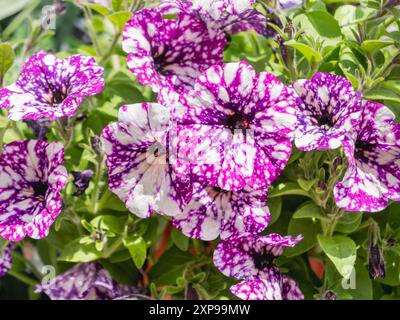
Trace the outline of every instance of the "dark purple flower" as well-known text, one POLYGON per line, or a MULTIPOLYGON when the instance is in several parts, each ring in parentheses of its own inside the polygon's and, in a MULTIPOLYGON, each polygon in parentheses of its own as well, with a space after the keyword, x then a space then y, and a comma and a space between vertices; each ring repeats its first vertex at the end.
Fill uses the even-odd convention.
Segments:
POLYGON ((360 124, 355 128, 356 134, 350 145, 350 148, 344 150, 348 161, 348 168, 342 182, 337 183, 334 192, 337 205, 344 210, 349 211, 360 211, 375 212, 383 210, 388 205, 388 199, 396 201, 400 201, 400 125, 395 123, 395 115, 386 107, 378 103, 368 101, 363 103, 363 110, 359 120, 360 124))
POLYGON ((86 190, 90 182, 90 180, 93 175, 94 174, 92 170, 88 169, 81 172, 72 171, 71 174, 72 174, 74 178, 74 182, 73 182, 76 188, 76 191, 72 194, 75 196, 79 196, 83 194, 86 190))
POLYGON ((13 120, 31 119, 36 120, 42 118, 57 119, 64 116, 72 116, 82 103, 85 97, 95 95, 102 91, 104 84, 102 76, 104 69, 97 65, 93 58, 79 55, 74 55, 64 59, 59 59, 54 55, 44 52, 37 52, 26 61, 22 71, 17 82, 7 87, 0 90, 0 107, 10 109, 9 114, 9 118, 13 120))
POLYGON ((302 238, 302 236, 292 237, 283 237, 278 234, 271 234, 264 236, 260 236, 249 234, 243 234, 237 237, 232 237, 221 241, 214 252, 214 264, 224 275, 244 281, 230 288, 232 293, 242 299, 249 300, 297 300, 304 298, 296 282, 281 273, 274 261, 283 251, 285 247, 294 247, 302 238))
POLYGON ((4 146, 0 159, 0 236, 11 241, 20 241, 27 235, 35 239, 40 239, 46 237, 52 224, 61 211, 63 202, 60 192, 65 186, 68 180, 67 170, 63 165, 64 159, 64 149, 61 143, 55 142, 49 144, 42 140, 15 141, 4 146))
POLYGON ((45 140, 48 131, 48 127, 51 123, 50 121, 46 119, 34 120, 27 119, 23 121, 27 124, 27 125, 32 131, 36 139, 41 140, 45 140))
POLYGON ((37 292, 44 292, 52 300, 110 300, 135 293, 138 289, 119 284, 113 280, 108 272, 98 263, 82 263, 74 266, 74 267, 53 279, 48 283, 37 287, 37 292))

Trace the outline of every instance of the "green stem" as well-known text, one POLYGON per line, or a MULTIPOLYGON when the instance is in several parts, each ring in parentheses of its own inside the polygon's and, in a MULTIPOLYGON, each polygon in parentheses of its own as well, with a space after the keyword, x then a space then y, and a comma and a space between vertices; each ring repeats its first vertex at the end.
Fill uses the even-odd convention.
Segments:
POLYGON ((121 35, 121 31, 117 31, 115 35, 113 40, 109 49, 105 54, 100 61, 100 64, 104 64, 107 61, 114 51, 119 39, 121 35))
POLYGON ((100 156, 98 160, 98 162, 96 166, 96 171, 94 181, 94 188, 92 196, 91 206, 93 215, 94 214, 96 214, 98 210, 98 200, 99 196, 100 188, 99 184, 101 179, 103 167, 104 157, 100 156))
POLYGON ((96 50, 96 52, 98 56, 102 56, 102 55, 99 43, 98 42, 95 29, 93 23, 93 16, 90 9, 88 7, 84 6, 83 7, 83 11, 85 15, 88 25, 88 29, 89 35, 96 50))
POLYGON ((19 280, 28 285, 33 287, 37 285, 39 283, 29 277, 16 271, 11 269, 12 270, 9 270, 8 274, 19 280))

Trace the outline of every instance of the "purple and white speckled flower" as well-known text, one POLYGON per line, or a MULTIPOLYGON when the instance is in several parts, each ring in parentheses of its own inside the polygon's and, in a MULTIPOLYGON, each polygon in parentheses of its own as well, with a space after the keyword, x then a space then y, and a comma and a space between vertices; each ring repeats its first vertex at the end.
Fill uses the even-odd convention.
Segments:
POLYGON ((334 192, 337 205, 341 208, 347 211, 362 211, 375 212, 383 210, 388 205, 388 199, 396 201, 400 201, 400 124, 395 123, 395 115, 386 107, 378 103, 368 101, 363 103, 363 109, 361 117, 361 122, 358 128, 356 137, 352 144, 352 148, 345 153, 348 160, 349 166, 342 182, 337 183, 334 192))
POLYGON ((74 55, 64 59, 59 59, 54 55, 44 52, 37 52, 26 61, 17 82, 7 87, 0 90, 0 108, 9 108, 9 119, 16 120, 31 119, 36 120, 42 118, 56 119, 65 116, 72 116, 82 103, 85 97, 95 95, 102 91, 104 85, 104 81, 102 77, 103 69, 96 64, 95 60, 91 57, 78 55, 74 55))
POLYGON ((178 13, 175 19, 168 19, 161 13, 159 8, 149 9, 145 8, 134 14, 132 18, 125 26, 123 34, 123 50, 128 53, 127 61, 128 66, 142 84, 151 86, 154 92, 158 92, 164 87, 179 91, 186 87, 191 87, 195 79, 202 71, 215 64, 222 63, 222 56, 226 41, 224 33, 214 30, 209 30, 203 21, 183 12, 178 13))
POLYGON ((11 268, 12 266, 12 260, 11 251, 13 250, 14 246, 15 245, 9 244, 7 245, 6 245, 4 249, 0 247, 0 277, 2 277, 6 275, 11 268))
POLYGON ((279 0, 279 4, 282 9, 287 9, 299 7, 303 5, 304 1, 305 0, 279 0))
POLYGON ((103 130, 101 137, 109 174, 109 187, 125 204, 131 212, 143 218, 148 217, 155 211, 161 214, 172 216, 180 213, 191 197, 191 185, 188 178, 178 178, 169 161, 169 138, 170 112, 166 107, 155 103, 150 104, 145 103, 120 107, 119 116, 119 122, 111 124, 103 130))
POLYGON ((165 13, 173 13, 186 12, 201 19, 207 24, 209 28, 216 30, 222 30, 228 34, 234 34, 252 29, 261 34, 266 34, 267 22, 266 17, 254 8, 255 0, 194 0, 186 2, 182 2, 181 0, 164 0, 160 6, 165 13))
POLYGON ((275 258, 282 254, 285 247, 292 247, 302 240, 302 236, 292 237, 283 237, 278 234, 272 234, 261 236, 246 234, 242 234, 240 237, 223 240, 219 243, 214 253, 214 264, 224 275, 245 281, 231 287, 232 293, 242 299, 251 300, 271 300, 294 299, 303 299, 303 296, 295 282, 286 276, 282 275, 278 267, 274 262, 275 258))
POLYGON ((0 159, 0 236, 11 241, 19 241, 27 235, 32 238, 39 239, 46 237, 50 227, 62 209, 63 202, 60 192, 65 186, 68 180, 67 169, 63 166, 64 158, 64 149, 61 143, 54 142, 49 144, 42 140, 15 141, 4 146, 0 159))
POLYGON ((261 232, 267 227, 270 217, 269 209, 266 204, 267 196, 267 190, 255 191, 248 188, 237 192, 225 191, 219 188, 211 187, 205 187, 198 183, 195 183, 193 196, 192 200, 185 209, 183 213, 173 218, 174 225, 186 235, 189 237, 210 241, 215 239, 219 236, 223 239, 246 232, 256 234, 261 232))
POLYGON ((44 292, 52 300, 110 300, 135 293, 137 292, 137 289, 120 284, 112 279, 108 271, 103 268, 99 263, 82 263, 74 266, 74 267, 53 279, 48 284, 44 284, 36 288, 36 292, 44 292))
POLYGON ((193 90, 183 93, 175 109, 175 116, 177 124, 177 155, 179 163, 185 163, 191 167, 191 173, 202 183, 230 191, 242 190, 247 186, 255 190, 266 189, 279 175, 284 168, 290 156, 292 148, 291 139, 297 123, 296 108, 296 97, 294 90, 285 86, 271 74, 263 73, 256 75, 254 70, 248 63, 240 62, 217 66, 213 66, 201 75, 197 80, 193 90))
POLYGON ((352 85, 345 78, 331 74, 319 72, 310 80, 299 80, 294 83, 294 87, 300 97, 299 102, 299 111, 298 115, 299 121, 295 136, 295 141, 296 145, 299 149, 304 151, 330 149, 335 149, 343 145, 345 149, 349 148, 348 144, 354 135, 354 128, 358 125, 360 116, 361 104, 361 97, 360 93, 354 91, 352 85))

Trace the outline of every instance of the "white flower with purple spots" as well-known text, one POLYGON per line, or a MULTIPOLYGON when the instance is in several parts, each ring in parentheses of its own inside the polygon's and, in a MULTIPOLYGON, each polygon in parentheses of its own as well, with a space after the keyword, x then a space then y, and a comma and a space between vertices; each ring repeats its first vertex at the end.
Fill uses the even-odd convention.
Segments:
POLYGON ((64 59, 59 59, 54 55, 44 52, 37 52, 27 60, 17 81, 13 84, 0 90, 0 108, 9 108, 9 118, 17 121, 25 119, 31 119, 36 120, 42 118, 56 119, 65 116, 72 116, 82 103, 85 97, 96 95, 102 91, 104 84, 104 79, 102 78, 103 68, 97 65, 93 58, 79 55, 74 55, 64 59))
POLYGON ((183 93, 175 109, 175 116, 177 124, 177 154, 179 163, 184 163, 191 167, 192 174, 202 183, 229 191, 235 191, 242 190, 247 186, 255 190, 266 189, 280 174, 284 168, 290 156, 292 148, 291 138, 297 124, 296 107, 296 96, 293 90, 285 86, 271 74, 263 73, 256 75, 254 70, 248 63, 240 62, 217 66, 213 66, 201 75, 197 80, 193 90, 183 93))
POLYGON ((214 253, 214 264, 224 275, 238 279, 243 281, 231 288, 232 293, 242 299, 249 300, 297 300, 304 298, 298 286, 293 280, 282 274, 274 261, 283 251, 285 247, 292 247, 302 240, 302 236, 292 237, 283 237, 278 234, 272 234, 261 236, 246 234, 240 236, 222 240, 218 245, 214 253))
POLYGON ((12 266, 12 260, 11 251, 12 251, 14 247, 12 244, 8 244, 4 247, 6 248, 1 248, 2 244, 0 244, 0 277, 2 277, 6 275, 11 268, 12 266))
POLYGON ((137 289, 122 285, 113 280, 107 270, 105 270, 99 263, 82 263, 74 266, 74 267, 53 279, 48 283, 37 287, 35 292, 44 292, 52 300, 110 300, 118 298, 122 296, 129 295, 137 292, 137 289))
POLYGON ((261 232, 267 227, 270 217, 269 209, 266 204, 267 196, 268 192, 264 190, 258 191, 251 190, 248 188, 238 192, 227 191, 214 187, 205 187, 198 183, 194 185, 193 198, 182 214, 174 217, 174 225, 188 237, 210 241, 215 239, 219 236, 223 239, 246 232, 256 234, 261 232))
POLYGON ((222 55, 226 42, 225 35, 221 32, 214 30, 209 30, 203 21, 183 12, 178 13, 175 18, 167 19, 157 7, 150 9, 143 9, 134 14, 132 18, 125 26, 123 34, 123 50, 128 53, 127 62, 129 68, 143 85, 150 85, 154 92, 158 92, 163 88, 168 88, 179 91, 183 88, 192 86, 195 79, 202 71, 215 64, 222 63, 222 55))
POLYGON ((148 217, 155 211, 164 215, 173 216, 181 212, 191 196, 191 186, 186 178, 178 178, 169 160, 169 138, 170 114, 167 108, 159 104, 154 103, 150 104, 144 103, 120 107, 119 116, 119 122, 111 124, 103 130, 101 137, 109 174, 109 187, 124 203, 131 212, 143 218, 148 217))
POLYGON ((341 146, 348 148, 348 144, 354 135, 354 128, 359 122, 361 106, 361 95, 353 89, 352 85, 345 78, 331 74, 320 72, 313 76, 312 80, 299 80, 294 83, 294 87, 300 97, 298 106, 299 110, 298 116, 299 121, 295 136, 295 142, 298 149, 305 151, 331 149, 335 149, 341 146))
POLYGON ((64 160, 64 149, 61 143, 48 143, 42 140, 27 140, 25 141, 18 141, 5 145, 0 156, 0 235, 7 240, 14 241, 22 240, 26 236, 36 239, 40 239, 46 237, 53 222, 62 210, 63 202, 60 192, 65 186, 68 180, 67 169, 63 166, 64 160))
POLYGON ((186 12, 197 17, 206 22, 210 29, 222 30, 228 34, 234 34, 252 29, 261 34, 266 34, 267 18, 254 8, 255 0, 194 0, 186 2, 182 2, 181 0, 165 0, 160 5, 164 12, 169 13, 173 13, 186 12))
POLYGON ((279 0, 279 4, 282 9, 286 9, 295 8, 302 6, 304 2, 304 0, 279 0))
POLYGON ((348 168, 342 182, 337 183, 334 192, 337 205, 341 208, 347 211, 360 211, 375 212, 383 210, 388 204, 388 199, 396 201, 400 201, 400 125, 395 123, 395 115, 386 107, 378 103, 368 101, 363 103, 363 110, 361 116, 361 122, 358 128, 356 137, 352 144, 352 147, 345 153, 348 160, 348 168))

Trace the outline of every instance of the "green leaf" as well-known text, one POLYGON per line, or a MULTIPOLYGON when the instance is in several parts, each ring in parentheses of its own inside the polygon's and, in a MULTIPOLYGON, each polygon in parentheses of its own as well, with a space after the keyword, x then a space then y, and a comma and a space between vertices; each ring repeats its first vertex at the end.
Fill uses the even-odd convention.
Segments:
POLYGON ((108 16, 108 19, 117 27, 119 31, 122 31, 124 27, 126 22, 129 21, 132 15, 132 13, 131 12, 127 12, 121 11, 122 12, 117 12, 112 14, 108 16))
POLYGON ((18 12, 24 8, 29 2, 31 0, 14 0, 12 1, 1 1, 0 4, 0 20, 4 19, 18 12))
POLYGON ((310 197, 310 194, 302 189, 297 183, 292 183, 288 182, 290 183, 282 183, 278 184, 280 185, 274 186, 269 195, 269 198, 280 197, 280 196, 289 195, 299 195, 303 196, 310 197))
POLYGON ((386 100, 395 102, 400 103, 400 95, 398 95, 392 91, 390 90, 379 88, 381 89, 374 89, 366 91, 363 95, 365 99, 372 100, 386 100))
POLYGON ((307 35, 315 39, 319 38, 324 41, 325 45, 334 46, 340 41, 342 37, 342 33, 339 25, 337 20, 329 13, 324 11, 317 10, 310 12, 304 13, 297 15, 293 20, 294 25, 300 25, 301 29, 306 32, 307 35))
POLYGON ((123 233, 125 225, 127 220, 127 216, 123 217, 120 217, 108 215, 100 215, 102 216, 97 216, 89 222, 95 228, 99 229, 113 232, 114 233, 119 234, 123 233))
POLYGON ((95 11, 104 16, 106 16, 110 14, 112 12, 106 7, 101 5, 90 3, 85 3, 84 5, 95 11))
POLYGON ((154 266, 149 273, 150 279, 154 282, 159 286, 168 285, 172 285, 176 284, 177 278, 181 276, 187 264, 193 261, 193 257, 187 253, 180 250, 174 246, 173 246, 163 254, 158 261, 154 266))
POLYGON ((371 300, 373 297, 373 291, 372 282, 370 278, 367 270, 363 263, 359 259, 355 265, 355 271, 350 279, 345 279, 337 272, 336 268, 333 263, 327 261, 326 268, 326 276, 328 284, 328 288, 336 293, 339 299, 348 299, 350 298, 354 300, 371 300), (344 287, 343 284, 347 285, 349 287, 344 287), (348 297, 349 294, 352 297, 348 297))
POLYGON ((371 54, 377 51, 378 50, 391 45, 395 43, 393 41, 383 40, 366 40, 361 44, 361 48, 365 51, 371 54))
POLYGON ((322 220, 326 220, 328 218, 324 216, 324 215, 321 207, 317 206, 314 202, 310 201, 305 203, 297 209, 293 216, 294 219, 307 218, 314 218, 322 220))
POLYGON ((282 209, 282 199, 281 197, 277 197, 275 198, 268 198, 267 203, 270 213, 270 217, 269 226, 270 226, 275 222, 277 221, 281 213, 282 209))
POLYGON ((187 251, 189 247, 189 238, 184 235, 183 233, 176 229, 173 229, 171 233, 171 238, 173 242, 179 249, 183 251, 187 251))
POLYGON ((316 178, 308 181, 303 179, 298 179, 297 181, 299 185, 303 190, 307 191, 307 192, 311 190, 311 189, 319 180, 320 179, 316 178))
POLYGON ((339 219, 337 224, 335 228, 335 231, 343 233, 351 233, 357 230, 361 223, 362 219, 362 213, 356 212, 345 212, 343 216, 339 219))
POLYGON ((123 242, 124 246, 128 249, 133 260, 135 264, 138 269, 142 268, 143 265, 146 259, 147 253, 147 248, 146 243, 142 237, 139 237, 135 235, 133 235, 124 239, 123 242))
POLYGON ((318 235, 318 242, 321 248, 326 254, 333 263, 340 274, 345 278, 349 277, 353 269, 356 259, 356 254, 357 250, 356 245, 353 240, 347 237, 343 236, 335 236, 331 238, 320 235, 318 235))
POLYGON ((14 62, 15 57, 14 52, 10 44, 8 43, 1 43, 0 46, 0 77, 2 78, 12 65, 14 62))
POLYGON ((94 261, 101 258, 102 254, 96 248, 94 243, 84 244, 81 243, 81 239, 79 238, 74 241, 66 246, 63 250, 58 260, 60 261, 75 262, 89 262, 94 261))
POLYGON ((123 0, 112 0, 112 6, 114 11, 118 11, 122 9, 123 0))
POLYGON ((295 247, 286 249, 285 254, 286 256, 291 257, 296 256, 308 251, 316 245, 317 241, 317 235, 321 232, 321 228, 319 220, 305 219, 291 219, 288 229, 288 234, 295 236, 301 233, 305 238, 299 242, 295 247))
POLYGON ((297 42, 294 40, 289 40, 291 41, 286 41, 284 44, 288 46, 292 47, 299 51, 307 60, 312 65, 322 60, 322 58, 321 54, 309 46, 306 45, 302 43, 297 42))

